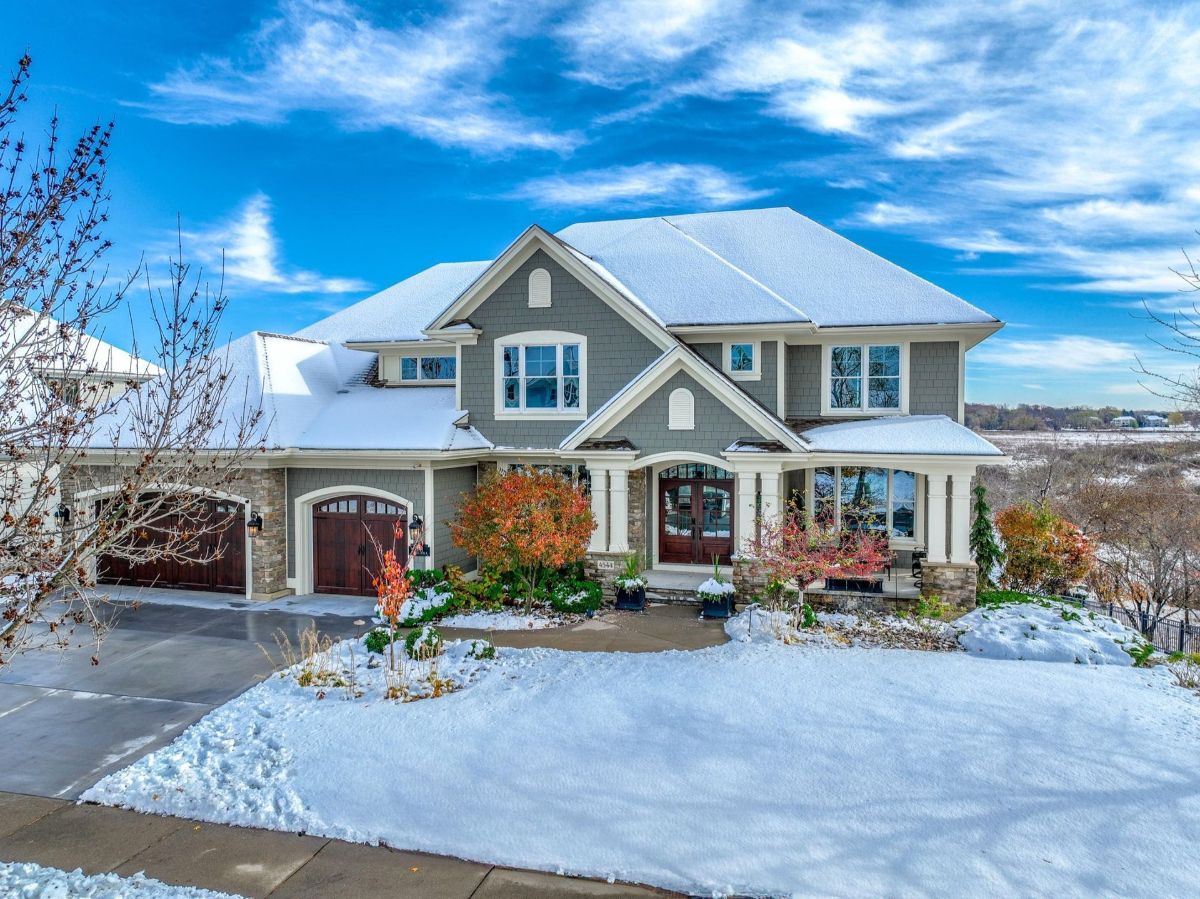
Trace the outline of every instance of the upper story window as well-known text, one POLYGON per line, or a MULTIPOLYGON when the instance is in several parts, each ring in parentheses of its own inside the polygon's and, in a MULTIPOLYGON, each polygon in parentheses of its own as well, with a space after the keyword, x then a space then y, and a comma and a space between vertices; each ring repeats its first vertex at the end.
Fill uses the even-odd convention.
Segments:
POLYGON ((456 356, 423 356, 417 357, 407 356, 401 358, 401 381, 408 382, 454 382, 456 374, 456 356))
MULTIPOLYGON (((505 341, 499 343, 499 360, 500 410, 511 412, 574 413, 583 412, 583 343, 570 342, 554 343, 505 341)), ((530 334, 532 338, 540 335, 530 334)))
POLYGON ((761 375, 759 356, 759 343, 754 341, 743 341, 741 342, 728 342, 723 345, 723 367, 725 372, 735 379, 740 380, 757 380, 761 375))
POLYGON ((828 408, 832 411, 900 411, 902 407, 902 347, 898 344, 879 345, 837 345, 829 348, 828 371, 828 408))

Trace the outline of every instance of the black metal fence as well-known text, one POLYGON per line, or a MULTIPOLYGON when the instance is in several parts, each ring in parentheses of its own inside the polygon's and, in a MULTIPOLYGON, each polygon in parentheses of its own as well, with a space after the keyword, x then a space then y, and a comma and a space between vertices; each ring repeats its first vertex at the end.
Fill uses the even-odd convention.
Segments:
POLYGON ((1057 597, 1088 610, 1103 614, 1148 636, 1155 647, 1164 652, 1200 653, 1200 623, 1193 623, 1193 617, 1190 612, 1183 612, 1184 617, 1174 617, 1157 621, 1150 633, 1148 615, 1113 603, 1107 603, 1067 596, 1057 597))

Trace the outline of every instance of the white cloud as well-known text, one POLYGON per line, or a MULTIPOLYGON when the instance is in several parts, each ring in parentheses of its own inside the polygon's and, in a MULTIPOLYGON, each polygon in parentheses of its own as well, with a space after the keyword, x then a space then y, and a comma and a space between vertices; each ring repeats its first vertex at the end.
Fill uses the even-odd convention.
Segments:
POLYGON ((1046 389, 1044 385, 1032 383, 1028 383, 1020 385, 1024 388, 1031 390, 1039 391, 1043 391, 1046 389))
POLYGON ((770 191, 752 188, 744 179, 708 165, 645 163, 631 166, 621 166, 540 177, 525 182, 508 196, 515 199, 529 200, 542 207, 618 209, 678 205, 689 208, 724 208, 746 203, 770 195, 770 191))
POLYGON ((1124 383, 1109 386, 1105 389, 1105 393, 1120 396, 1146 396, 1153 395, 1153 391, 1146 385, 1139 383, 1124 383))
POLYGON ((884 227, 917 223, 928 223, 937 221, 937 215, 929 210, 881 201, 868 206, 842 222, 847 225, 867 225, 875 227, 884 227))
POLYGON ((287 266, 283 262, 279 239, 274 231, 269 198, 261 192, 252 196, 227 220, 185 236, 196 255, 210 270, 224 262, 224 273, 227 287, 244 287, 261 291, 290 294, 305 293, 344 293, 367 290, 370 285, 359 279, 331 277, 287 266))
POLYGON ((1007 341, 1002 338, 994 338, 972 351, 972 360, 1006 367, 1056 371, 1085 371, 1109 369, 1119 366, 1127 369, 1136 362, 1137 349, 1129 343, 1085 336, 1069 335, 1040 340, 1027 340, 1007 341))
POLYGON ((812 129, 820 132, 857 134, 868 120, 892 113, 895 109, 892 104, 868 97, 852 96, 841 90, 833 87, 799 93, 785 93, 776 97, 772 107, 776 114, 781 118, 807 123, 812 129))
POLYGON ((174 71, 150 87, 154 99, 145 105, 151 115, 179 124, 279 123, 301 110, 326 111, 344 128, 352 130, 398 129, 442 145, 495 154, 524 149, 568 152, 581 140, 577 134, 557 132, 525 117, 488 85, 507 60, 504 44, 509 17, 499 8, 483 5, 455 10, 413 26, 385 27, 374 23, 363 11, 338 0, 286 0, 276 18, 267 21, 245 41, 240 53, 227 57, 208 57, 174 71))

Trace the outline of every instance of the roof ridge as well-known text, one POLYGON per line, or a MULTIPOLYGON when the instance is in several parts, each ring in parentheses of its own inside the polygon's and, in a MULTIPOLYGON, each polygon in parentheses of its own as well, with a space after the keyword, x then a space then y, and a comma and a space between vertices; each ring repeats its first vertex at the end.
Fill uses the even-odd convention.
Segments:
POLYGON ((682 236, 756 286, 807 321, 812 321, 811 317, 804 310, 800 309, 744 270, 730 261, 703 242, 689 234, 673 222, 666 216, 659 216, 662 221, 682 236))
POLYGON ((261 330, 257 330, 255 333, 262 337, 267 337, 309 343, 329 345, 328 341, 312 338, 302 337, 290 334, 285 334, 261 330))

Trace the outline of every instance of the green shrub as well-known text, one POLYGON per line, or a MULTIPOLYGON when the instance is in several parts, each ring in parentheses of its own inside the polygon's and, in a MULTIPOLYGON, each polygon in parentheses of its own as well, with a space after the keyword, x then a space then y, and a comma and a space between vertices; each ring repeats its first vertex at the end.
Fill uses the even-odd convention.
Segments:
POLYGON ((376 627, 367 633, 365 640, 365 645, 367 650, 372 653, 382 654, 386 652, 392 641, 392 635, 388 628, 382 627, 376 627))
POLYGON ((1010 590, 992 590, 978 593, 976 602, 978 607, 995 608, 1001 605, 1021 603, 1030 604, 1044 604, 1044 600, 1038 597, 1018 591, 1010 590))
POLYGON ((468 658, 479 660, 492 660, 496 658, 496 647, 488 640, 475 639, 471 641, 467 654, 468 658))
POLYGON ((815 613, 811 605, 806 602, 802 605, 801 612, 801 626, 805 629, 810 629, 816 626, 817 620, 815 613))
POLYGON ((444 570, 439 568, 425 569, 410 570, 409 579, 415 592, 427 588, 436 588, 447 580, 444 570))
POLYGON ((440 632, 429 624, 409 632, 405 639, 405 651, 410 659, 424 659, 431 658, 441 653, 443 642, 440 632))
POLYGON ((564 580, 556 584, 550 598, 551 606, 557 611, 565 613, 585 613, 600 608, 602 601, 602 593, 599 583, 583 580, 564 580))
POLYGON ((1149 643, 1141 643, 1132 648, 1125 647, 1125 651, 1130 655, 1134 662, 1134 667, 1147 667, 1150 658, 1155 651, 1155 647, 1149 643))
MULTIPOLYGON (((434 596, 441 596, 440 600, 431 603, 416 614, 411 614, 398 623, 403 627, 412 627, 437 620, 456 611, 460 604, 454 593, 450 592, 447 585, 443 584, 441 588, 441 594, 435 591, 434 596)), ((424 588, 416 593, 423 594, 425 590, 434 588, 424 588)))

